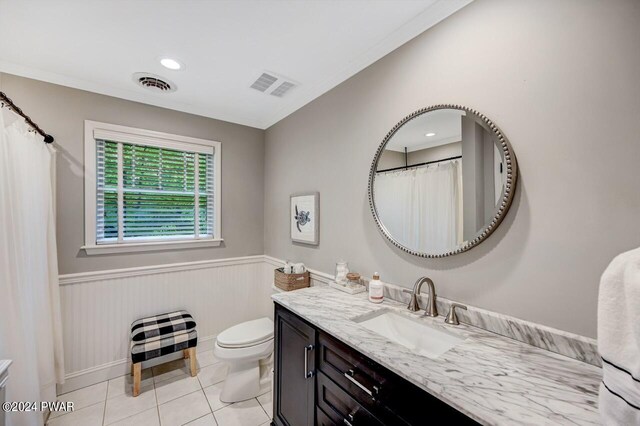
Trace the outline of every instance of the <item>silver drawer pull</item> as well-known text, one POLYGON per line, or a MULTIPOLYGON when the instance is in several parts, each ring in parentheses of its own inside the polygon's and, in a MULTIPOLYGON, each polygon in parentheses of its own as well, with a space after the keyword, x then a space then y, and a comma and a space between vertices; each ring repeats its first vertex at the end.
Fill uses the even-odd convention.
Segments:
POLYGON ((347 415, 348 419, 347 418, 343 418, 343 421, 345 425, 349 426, 353 426, 352 422, 354 422, 355 418, 355 414, 357 413, 358 409, 359 408, 355 408, 351 413, 347 415))
POLYGON ((305 378, 309 378, 313 377, 314 373, 313 371, 309 371, 308 366, 308 351, 310 351, 314 349, 314 345, 310 344, 304 347, 304 376, 305 378))
MULTIPOLYGON (((344 373, 345 377, 350 381, 361 389, 373 398, 374 396, 373 391, 370 390, 365 386, 354 378, 355 373, 353 369, 351 369, 344 373)), ((375 386, 374 388, 377 393, 377 389, 375 386)))

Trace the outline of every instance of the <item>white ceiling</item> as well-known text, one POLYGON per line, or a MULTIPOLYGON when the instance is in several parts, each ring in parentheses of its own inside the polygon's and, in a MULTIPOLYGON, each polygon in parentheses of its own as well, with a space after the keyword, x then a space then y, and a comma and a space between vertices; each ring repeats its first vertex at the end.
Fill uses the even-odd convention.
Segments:
POLYGON ((67 0, 0 0, 0 71, 159 106, 261 128, 267 128, 461 8, 472 0, 383 0, 303 1, 246 0, 242 1, 150 0, 127 1, 67 0), (265 71, 271 71, 300 84, 281 99, 248 87, 265 71), (173 93, 154 93, 135 85, 131 75, 136 72, 149 72, 158 74, 176 83, 178 90, 173 93), (165 55, 185 63, 185 70, 173 71, 163 68, 157 60, 165 55))
POLYGON ((386 146, 387 150, 403 152, 406 146, 408 152, 420 150, 451 143, 461 141, 461 117, 466 115, 464 111, 455 109, 442 109, 428 112, 413 119, 408 122, 399 129, 386 146), (425 135, 428 133, 435 133, 435 135, 429 137, 425 135))

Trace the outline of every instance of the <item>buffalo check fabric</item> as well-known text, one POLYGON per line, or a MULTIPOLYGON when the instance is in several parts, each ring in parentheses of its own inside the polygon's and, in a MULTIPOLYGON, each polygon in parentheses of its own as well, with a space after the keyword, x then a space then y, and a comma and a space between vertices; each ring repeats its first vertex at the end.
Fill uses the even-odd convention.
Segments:
POLYGON ((131 331, 131 340, 135 343, 148 343, 157 340, 163 340, 167 335, 178 334, 185 334, 195 329, 196 324, 192 316, 186 311, 181 311, 171 312, 137 320, 132 324, 131 331))
POLYGON ((132 342, 131 349, 132 363, 137 363, 190 348, 197 346, 197 331, 194 329, 187 333, 183 332, 176 334, 167 335, 155 340, 138 343, 132 342))
POLYGON ((182 310, 140 319, 133 322, 131 329, 131 347, 132 363, 137 363, 197 346, 197 333, 195 329, 196 324, 193 318, 187 311, 182 310))

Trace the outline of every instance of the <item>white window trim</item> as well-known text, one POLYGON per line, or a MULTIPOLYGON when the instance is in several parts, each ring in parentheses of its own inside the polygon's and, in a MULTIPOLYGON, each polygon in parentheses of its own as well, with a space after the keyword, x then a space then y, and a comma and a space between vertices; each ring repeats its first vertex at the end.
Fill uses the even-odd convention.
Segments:
POLYGON ((81 247, 88 255, 133 252, 187 248, 220 246, 223 241, 221 230, 221 142, 188 137, 100 122, 85 120, 84 151, 85 231, 85 245, 81 247), (158 146, 180 150, 192 150, 196 147, 196 152, 214 154, 214 203, 215 213, 214 234, 217 238, 205 238, 199 239, 134 242, 115 244, 96 244, 96 140, 102 138, 122 142, 158 146))

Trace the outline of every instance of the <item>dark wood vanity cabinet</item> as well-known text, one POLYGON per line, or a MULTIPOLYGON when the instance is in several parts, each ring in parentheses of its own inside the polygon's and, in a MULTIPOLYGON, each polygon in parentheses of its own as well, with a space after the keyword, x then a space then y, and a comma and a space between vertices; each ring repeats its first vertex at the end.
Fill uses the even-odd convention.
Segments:
POLYGON ((473 424, 477 423, 443 402, 324 332, 319 330, 285 308, 275 304, 275 365, 274 424, 278 426, 331 425, 355 426, 366 425, 374 426, 397 425, 426 425, 452 421, 457 425, 473 424))
POLYGON ((282 308, 277 308, 275 314, 275 345, 274 349, 275 355, 274 368, 275 366, 273 409, 273 420, 276 425, 299 426, 311 426, 315 424, 315 347, 317 331, 313 327, 297 316, 282 308))

